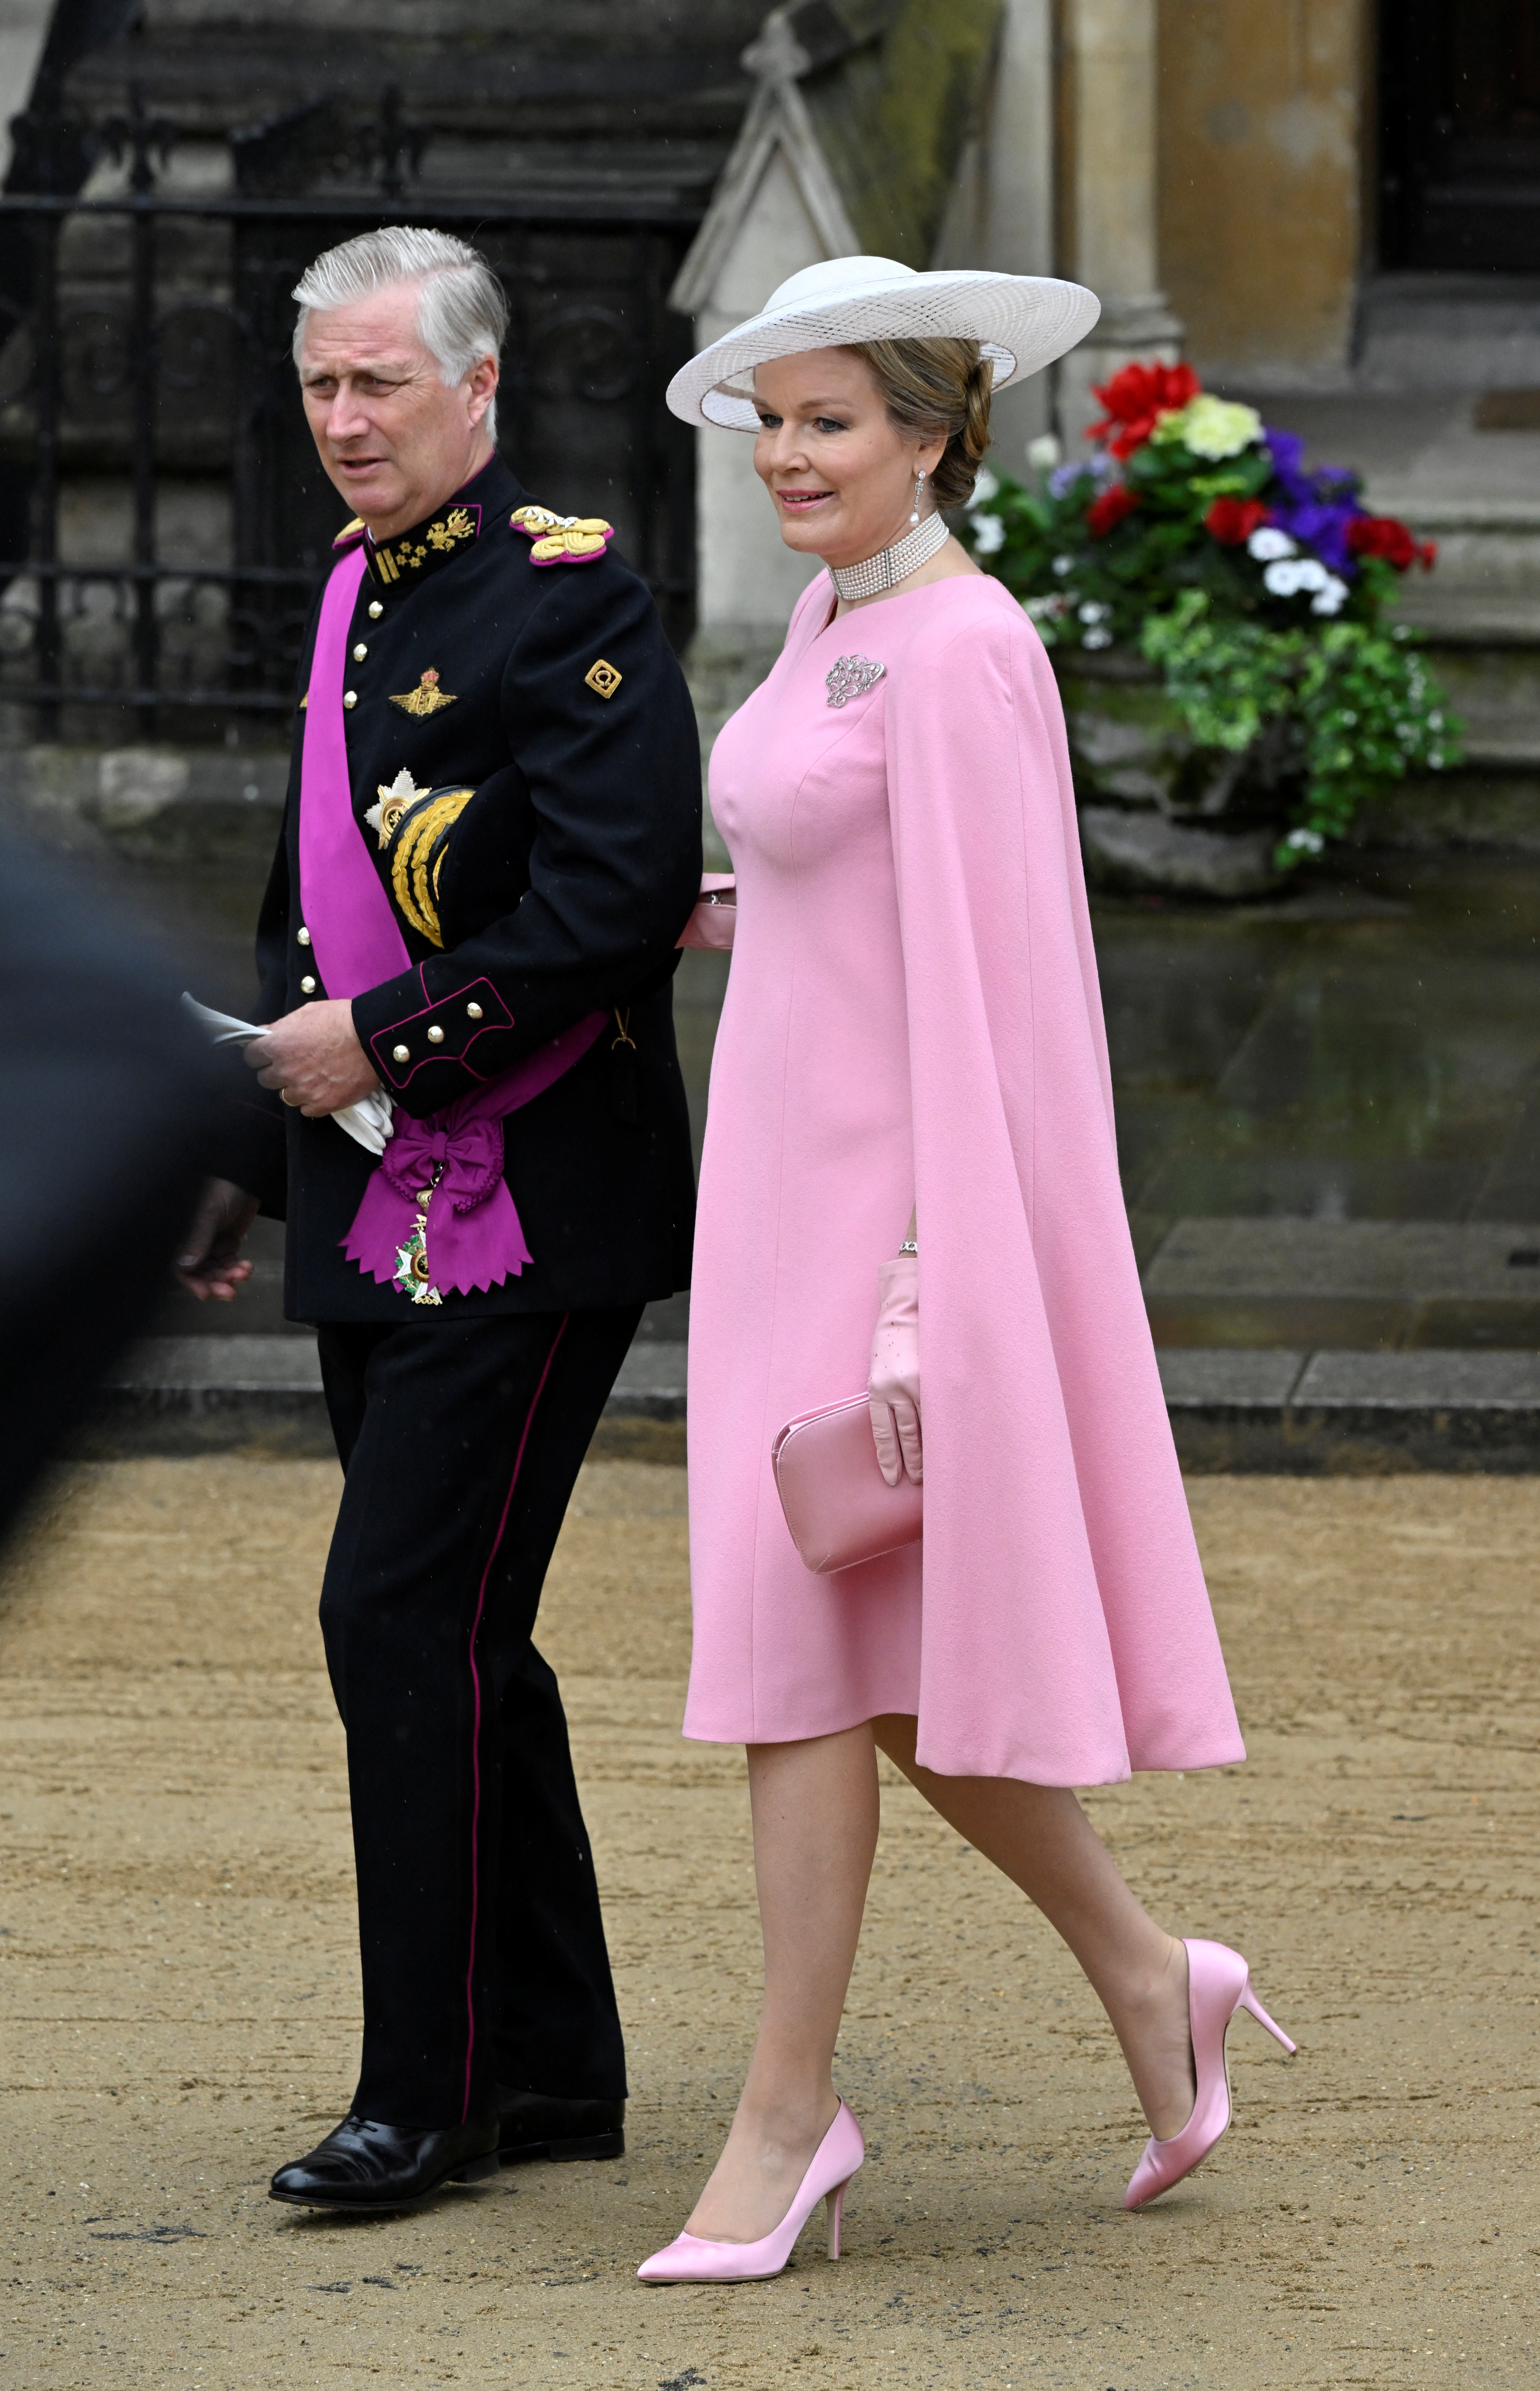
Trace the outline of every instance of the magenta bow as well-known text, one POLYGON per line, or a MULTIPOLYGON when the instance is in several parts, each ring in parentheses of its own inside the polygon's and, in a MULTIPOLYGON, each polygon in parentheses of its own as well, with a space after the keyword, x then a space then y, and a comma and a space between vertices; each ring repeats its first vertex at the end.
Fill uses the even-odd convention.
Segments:
POLYGON ((381 1284, 396 1283, 397 1262, 420 1210, 427 1209, 425 1241, 430 1284, 439 1291, 466 1293, 500 1284, 533 1260, 504 1175, 504 1118, 542 1092, 587 1052, 604 1025, 604 1015, 590 1015, 488 1086, 424 1120, 395 1109, 393 1133, 369 1180, 343 1247, 349 1259, 381 1284), (432 1201, 424 1208, 421 1194, 432 1184, 432 1201))

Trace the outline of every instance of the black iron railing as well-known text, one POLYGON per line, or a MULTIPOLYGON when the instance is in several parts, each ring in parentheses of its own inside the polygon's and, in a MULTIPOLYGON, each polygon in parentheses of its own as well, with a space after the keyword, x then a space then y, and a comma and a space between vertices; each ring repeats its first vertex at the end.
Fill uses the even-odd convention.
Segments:
POLYGON ((10 733, 43 737, 132 735, 237 736, 290 710, 302 628, 343 508, 321 472, 303 422, 290 354, 293 283, 319 251, 370 225, 416 221, 473 237, 503 280, 513 314, 499 398, 499 442, 524 483, 543 502, 614 520, 622 548, 651 585, 676 640, 687 633, 694 593, 693 460, 688 435, 663 410, 662 390, 688 339, 665 297, 706 191, 599 189, 584 183, 481 194, 408 188, 429 141, 387 91, 375 122, 349 135, 352 186, 283 190, 284 127, 234 138, 235 187, 206 196, 167 181, 178 129, 136 100, 127 114, 87 129, 43 113, 17 121, 18 153, 40 188, 0 199, 0 706, 10 733), (119 166, 123 187, 91 197, 48 188, 54 158, 85 152, 119 166))

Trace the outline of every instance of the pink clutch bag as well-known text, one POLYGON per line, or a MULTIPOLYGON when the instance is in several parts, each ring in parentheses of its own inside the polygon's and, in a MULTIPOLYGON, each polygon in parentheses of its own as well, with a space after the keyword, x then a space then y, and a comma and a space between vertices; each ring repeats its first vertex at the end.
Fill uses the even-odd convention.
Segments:
POLYGON ((771 1462, 789 1529, 805 1567, 815 1573, 830 1574, 920 1541, 922 1534, 922 1489, 904 1475, 895 1488, 887 1486, 878 1461, 866 1393, 790 1419, 775 1437, 771 1462))

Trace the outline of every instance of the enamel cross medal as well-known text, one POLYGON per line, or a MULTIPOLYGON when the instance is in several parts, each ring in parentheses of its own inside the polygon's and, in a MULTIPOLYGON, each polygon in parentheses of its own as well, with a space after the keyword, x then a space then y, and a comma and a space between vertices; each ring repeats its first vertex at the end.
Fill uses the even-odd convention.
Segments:
POLYGON ((418 1191, 418 1208, 405 1241, 398 1247, 392 1283, 417 1306, 440 1306, 443 1298, 431 1282, 426 1242, 427 1212, 435 1190, 437 1174, 433 1183, 418 1191))

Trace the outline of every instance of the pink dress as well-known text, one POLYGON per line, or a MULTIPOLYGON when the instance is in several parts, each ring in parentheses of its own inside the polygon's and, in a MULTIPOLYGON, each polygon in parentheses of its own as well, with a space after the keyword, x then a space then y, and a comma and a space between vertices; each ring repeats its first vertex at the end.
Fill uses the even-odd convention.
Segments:
POLYGON ((920 1762, 939 1772, 1076 1785, 1244 1757, 1170 1434, 1119 1184, 1109 1068, 1060 708, 1052 671, 1031 623, 997 580, 969 575, 889 599, 829 624, 830 586, 820 575, 798 603, 776 669, 720 733, 711 765, 711 803, 738 878, 736 942, 712 1066, 694 1268, 688 1386, 690 1535, 695 1641, 685 1734, 703 1740, 780 1741, 835 1732, 885 1712, 917 1715, 920 1762), (828 1578, 805 1570, 789 1535, 769 1467, 772 1438, 788 1417, 865 1389, 879 1264, 901 1244, 918 1203, 925 1524, 923 1545, 828 1578), (828 676, 850 656, 868 686, 834 704, 828 676))

